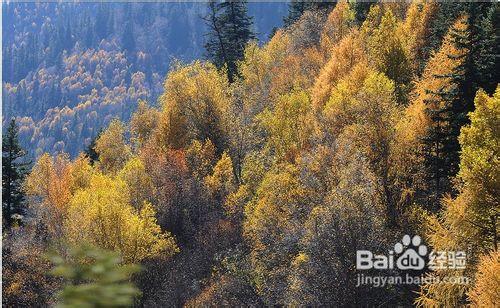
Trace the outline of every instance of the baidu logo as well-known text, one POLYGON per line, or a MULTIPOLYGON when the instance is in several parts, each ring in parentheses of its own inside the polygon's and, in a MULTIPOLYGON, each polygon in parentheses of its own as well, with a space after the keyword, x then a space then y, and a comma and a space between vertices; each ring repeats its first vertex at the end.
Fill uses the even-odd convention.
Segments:
MULTIPOLYGON (((385 254, 375 254, 368 250, 358 250, 356 254, 356 270, 384 270, 399 269, 400 271, 419 270, 423 270, 426 266, 430 270, 448 270, 465 269, 467 256, 465 250, 453 251, 429 250, 427 246, 423 244, 421 236, 416 235, 412 237, 409 235, 405 235, 385 254)), ((367 275, 364 273, 358 273, 357 278, 357 287, 364 285, 370 285, 376 287, 382 287, 387 285, 408 284, 421 284, 427 281, 432 281, 431 283, 448 283, 469 284, 468 276, 427 276, 422 272, 416 276, 411 272, 403 272, 396 271, 400 273, 389 275, 379 273, 375 275, 367 275), (427 278, 434 278, 438 277, 439 279, 433 281, 427 278)), ((456 270, 449 273, 456 273, 456 270)))
POLYGON ((427 247, 423 244, 420 236, 416 235, 413 238, 408 235, 404 235, 400 242, 395 244, 393 249, 389 251, 388 255, 376 255, 367 250, 358 250, 356 258, 356 267, 358 270, 379 269, 394 269, 395 267, 401 270, 422 270, 426 265, 424 257, 427 255, 428 251, 427 247))

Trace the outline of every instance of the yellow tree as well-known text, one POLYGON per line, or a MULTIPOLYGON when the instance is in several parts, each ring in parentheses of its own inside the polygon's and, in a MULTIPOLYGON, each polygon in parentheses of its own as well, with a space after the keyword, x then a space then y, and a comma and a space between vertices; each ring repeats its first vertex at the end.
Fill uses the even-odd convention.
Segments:
POLYGON ((462 150, 460 157, 460 169, 458 177, 464 184, 463 189, 471 192, 471 198, 468 210, 470 215, 469 222, 479 233, 478 246, 483 247, 487 250, 498 250, 498 226, 497 219, 499 214, 500 196, 500 158, 498 154, 500 150, 500 87, 498 87, 493 97, 489 97, 486 93, 481 90, 477 93, 475 100, 475 111, 470 114, 471 125, 462 128, 459 139, 462 150))
MULTIPOLYGON (((328 156, 332 156, 333 167, 322 163, 321 167, 330 171, 330 183, 323 183, 327 186, 321 189, 324 198, 310 211, 304 224, 299 244, 300 250, 295 256, 291 265, 287 295, 287 306, 321 306, 328 302, 341 306, 368 306, 380 303, 390 304, 391 294, 386 289, 361 286, 356 286, 356 276, 360 273, 356 271, 355 259, 356 251, 360 246, 375 252, 386 246, 388 236, 384 211, 385 201, 379 179, 371 170, 362 149, 355 146, 349 134, 344 134, 337 139, 337 148, 328 156)), ((308 167, 314 170, 308 158, 308 167)))
POLYGON ((139 157, 132 157, 119 172, 117 178, 125 182, 127 185, 130 202, 135 209, 140 209, 145 201, 150 201, 154 193, 154 189, 151 177, 147 173, 144 165, 142 161, 139 157))
POLYGON ((431 23, 438 10, 438 5, 435 1, 423 2, 416 1, 411 3, 406 14, 406 18, 398 29, 398 34, 402 38, 403 44, 408 53, 408 57, 412 67, 412 71, 418 74, 422 72, 424 64, 429 56, 428 52, 429 48, 426 48, 428 43, 427 39, 430 34, 430 29, 431 23))
MULTIPOLYGON (((305 29, 295 24, 290 31, 279 30, 273 37, 269 43, 261 47, 255 43, 248 46, 245 52, 245 57, 240 66, 240 70, 242 74, 241 86, 245 102, 248 106, 250 116, 254 116, 277 101, 280 96, 288 93, 295 87, 300 87, 304 89, 308 89, 314 81, 319 71, 323 61, 323 55, 313 46, 309 44, 301 45, 301 37, 311 35, 307 30, 308 25, 304 25, 305 29)), ((318 28, 318 21, 313 26, 318 28)))
POLYGON ((163 146, 177 149, 187 147, 193 139, 202 140, 210 139, 220 152, 227 141, 227 137, 225 133, 224 112, 230 106, 231 100, 229 83, 226 76, 223 72, 219 72, 213 64, 197 61, 191 64, 183 66, 179 64, 168 75, 164 84, 165 92, 160 98, 163 110, 160 119, 160 129, 157 135, 163 146))
POLYGON ((141 100, 138 102, 138 106, 130 121, 130 128, 131 138, 132 142, 139 146, 145 143, 149 139, 153 132, 156 128, 158 124, 159 115, 159 111, 153 108, 149 107, 145 101, 141 100))
POLYGON ((214 166, 212 174, 205 177, 204 181, 206 187, 211 195, 219 202, 223 203, 227 196, 235 190, 236 184, 233 168, 232 161, 228 154, 224 152, 220 160, 214 166))
POLYGON ((333 86, 328 100, 323 108, 322 117, 322 131, 326 140, 337 143, 336 139, 343 133, 350 134, 352 141, 369 160, 372 170, 381 179, 386 196, 388 221, 393 225, 398 214, 396 210, 389 173, 391 167, 389 155, 394 136, 394 126, 401 113, 400 108, 396 100, 394 82, 384 75, 368 67, 363 63, 359 63, 333 86))
POLYGON ((289 269, 297 248, 301 227, 307 216, 310 204, 308 197, 309 191, 301 182, 299 178, 299 171, 296 166, 284 164, 275 167, 275 169, 268 172, 259 187, 255 198, 247 204, 245 211, 246 217, 244 224, 244 234, 251 246, 250 260, 252 268, 252 272, 258 293, 267 305, 284 304, 287 285, 286 279, 289 273, 289 269))
POLYGON ((247 47, 244 59, 240 65, 240 69, 243 77, 233 90, 234 96, 234 102, 231 109, 228 113, 232 121, 229 127, 231 144, 230 153, 234 163, 238 182, 241 181, 242 164, 245 154, 262 146, 265 141, 262 137, 265 133, 265 129, 261 124, 257 115, 266 109, 271 110, 281 101, 281 97, 290 93, 295 88, 308 89, 312 84, 323 61, 323 57, 317 49, 316 45, 303 40, 304 35, 306 39, 311 34, 309 30, 320 33, 318 22, 314 22, 308 19, 316 20, 316 14, 308 13, 299 22, 286 31, 279 30, 269 43, 261 47, 256 44, 251 44, 247 47))
POLYGON ((311 111, 311 106, 309 97, 305 91, 298 89, 294 89, 291 93, 281 96, 275 106, 274 111, 267 110, 259 116, 269 135, 267 139, 268 145, 273 153, 274 152, 279 160, 286 160, 293 162, 297 154, 308 147, 309 141, 314 128, 313 117, 311 111))
POLYGON ((403 44, 401 36, 398 30, 400 23, 389 9, 383 16, 378 27, 374 29, 369 37, 367 37, 367 47, 371 62, 377 69, 395 82, 396 88, 396 92, 399 102, 406 102, 407 98, 409 84, 411 80, 412 74, 410 63, 408 59, 408 52, 403 44))
POLYGON ((283 65, 288 53, 290 44, 290 37, 282 31, 278 31, 268 43, 264 47, 259 47, 255 42, 248 45, 245 51, 245 57, 240 65, 240 70, 242 77, 242 85, 243 89, 250 113, 254 115, 262 111, 265 106, 265 102, 271 100, 282 92, 278 85, 278 78, 281 74, 276 73, 284 70, 283 65))
POLYGON ((96 143, 95 150, 99 156, 98 166, 103 173, 114 175, 123 167, 131 154, 130 146, 126 142, 124 137, 125 129, 123 123, 116 119, 111 122, 109 126, 100 136, 96 143))
POLYGON ((211 141, 208 139, 203 142, 203 143, 197 140, 193 140, 190 146, 186 150, 186 159, 188 167, 195 178, 201 181, 207 176, 209 175, 212 169, 216 162, 216 151, 215 147, 211 141))
POLYGON ((488 255, 481 257, 475 277, 475 284, 473 289, 468 293, 468 297, 473 307, 497 307, 500 303, 500 278, 498 274, 500 271, 500 253, 498 250, 492 252, 488 255))
POLYGON ((321 48, 323 52, 329 53, 331 48, 350 32, 355 26, 355 14, 347 0, 343 0, 338 2, 335 7, 329 15, 323 27, 323 31, 321 37, 321 48))
POLYGON ((72 167, 67 155, 61 154, 53 158, 48 154, 43 154, 33 168, 25 183, 25 189, 28 196, 31 209, 37 214, 37 223, 41 223, 47 228, 49 237, 58 238, 61 236, 61 226, 62 222, 66 216, 68 204, 72 196, 72 191, 74 188, 72 173, 72 167))
POLYGON ((331 52, 332 56, 322 69, 311 90, 311 96, 313 107, 315 111, 320 111, 324 106, 331 94, 332 89, 339 80, 349 73, 356 64, 361 63, 366 66, 366 58, 364 49, 357 30, 342 39, 338 44, 334 46, 331 52))
POLYGON ((83 154, 81 154, 72 162, 71 171, 71 175, 72 179, 71 184, 71 188, 70 188, 72 195, 79 189, 87 188, 90 184, 91 177, 94 172, 93 168, 90 164, 90 159, 83 154))
POLYGON ((105 175, 97 174, 92 177, 89 188, 78 190, 69 205, 67 217, 64 222, 65 237, 70 243, 75 244, 85 242, 90 243, 102 248, 120 252, 125 263, 135 263, 149 257, 163 257, 168 258, 178 251, 174 238, 167 232, 163 233, 156 222, 155 213, 151 205, 145 202, 139 210, 134 209, 130 202, 126 183, 119 179, 114 179, 105 175))
POLYGON ((270 164, 269 159, 265 153, 259 152, 250 152, 245 156, 242 169, 241 183, 237 190, 230 194, 225 200, 224 207, 226 215, 239 224, 241 223, 244 217, 244 210, 246 205, 254 196, 258 187, 263 179, 270 164))

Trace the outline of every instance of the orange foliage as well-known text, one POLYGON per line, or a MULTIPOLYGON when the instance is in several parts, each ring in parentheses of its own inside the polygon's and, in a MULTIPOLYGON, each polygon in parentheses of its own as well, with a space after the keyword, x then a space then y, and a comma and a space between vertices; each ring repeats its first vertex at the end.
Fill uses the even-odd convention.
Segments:
POLYGON ((332 56, 321 71, 312 89, 312 101, 314 110, 321 110, 331 94, 332 89, 336 82, 352 70, 355 65, 359 63, 363 63, 366 59, 365 53, 357 31, 354 31, 338 43, 331 51, 332 56))

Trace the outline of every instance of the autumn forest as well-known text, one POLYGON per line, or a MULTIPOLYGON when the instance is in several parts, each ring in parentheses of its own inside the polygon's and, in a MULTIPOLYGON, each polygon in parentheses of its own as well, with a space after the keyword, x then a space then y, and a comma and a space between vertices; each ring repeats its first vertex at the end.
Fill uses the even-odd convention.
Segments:
MULTIPOLYGON (((205 26, 198 53, 187 59, 166 60, 154 41, 163 34, 138 32, 167 18, 146 5, 125 7, 113 22, 125 21, 120 39, 84 27, 91 17, 83 14, 79 32, 84 39, 69 48, 50 39, 37 56, 45 59, 35 74, 28 73, 29 35, 13 36, 4 52, 2 172, 2 303, 4 307, 136 307, 301 306, 366 307, 378 306, 457 307, 498 307, 500 303, 498 224, 500 205, 500 166, 499 7, 498 3, 404 2, 289 2, 278 26, 261 35, 268 22, 249 14, 246 1, 208 1, 198 21, 205 26), (462 252, 466 259, 464 266, 406 270, 400 268, 359 270, 358 250, 385 256, 396 248, 405 234, 418 236, 413 245, 425 244, 427 250, 416 249, 426 263, 434 256, 426 251, 462 252), (419 284, 358 284, 360 276, 418 276, 427 278, 419 284), (52 95, 68 106, 49 109, 52 95), (442 283, 452 276, 464 278, 468 283, 442 283), (39 125, 19 115, 28 108, 39 125)), ((54 27, 71 30, 71 20, 54 27)), ((115 11, 102 9, 108 18, 115 11)), ((22 10, 11 6, 13 16, 22 10)), ((77 41, 75 33, 65 37, 77 41)), ((67 43, 62 31, 59 40, 67 43)))

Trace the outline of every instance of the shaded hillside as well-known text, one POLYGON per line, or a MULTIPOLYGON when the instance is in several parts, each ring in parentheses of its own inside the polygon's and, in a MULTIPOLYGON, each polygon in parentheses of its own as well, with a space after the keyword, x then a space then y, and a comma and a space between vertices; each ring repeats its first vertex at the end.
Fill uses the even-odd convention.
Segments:
MULTIPOLYGON (((204 37, 206 26, 201 18, 205 13, 206 5, 202 3, 114 3, 110 4, 86 3, 81 4, 61 3, 3 3, 3 126, 11 116, 19 117, 21 143, 37 156, 44 152, 54 153, 64 151, 74 155, 90 142, 100 128, 107 126, 112 118, 116 117, 127 121, 141 99, 154 103, 163 88, 162 82, 172 62, 176 60, 187 62, 204 56, 204 37)), ((287 7, 287 3, 250 3, 249 14, 256 16, 254 28, 260 41, 266 41, 274 27, 280 26, 287 7)))

